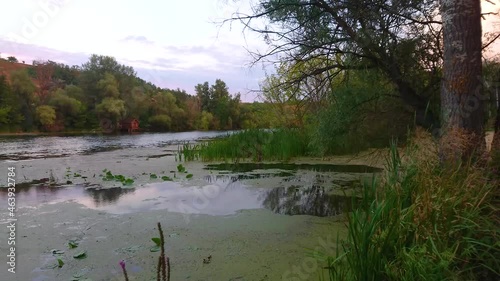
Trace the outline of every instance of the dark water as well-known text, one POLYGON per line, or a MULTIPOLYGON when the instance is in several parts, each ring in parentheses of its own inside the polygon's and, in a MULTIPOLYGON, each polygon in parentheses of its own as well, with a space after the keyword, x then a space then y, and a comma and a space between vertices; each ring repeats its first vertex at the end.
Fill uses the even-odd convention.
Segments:
POLYGON ((0 160, 18 160, 42 158, 62 157, 75 154, 89 154, 125 148, 152 147, 157 147, 169 144, 175 144, 199 139, 212 138, 228 134, 228 132, 198 132, 169 133, 151 133, 127 135, 93 135, 71 136, 0 136, 0 160))
POLYGON ((380 168, 363 165, 345 165, 323 164, 304 164, 282 163, 242 163, 236 164, 224 163, 219 164, 208 164, 205 169, 219 171, 244 172, 251 172, 257 170, 279 169, 286 170, 294 171, 301 170, 306 170, 320 172, 330 172, 353 173, 375 173, 383 171, 380 168))

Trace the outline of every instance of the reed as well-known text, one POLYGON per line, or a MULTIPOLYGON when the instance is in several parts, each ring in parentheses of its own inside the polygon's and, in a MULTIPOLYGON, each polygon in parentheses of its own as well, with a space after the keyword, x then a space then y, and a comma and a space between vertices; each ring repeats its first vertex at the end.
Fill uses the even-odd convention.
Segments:
POLYGON ((363 188, 363 199, 355 211, 348 215, 348 238, 340 243, 343 251, 330 259, 328 268, 329 280, 494 280, 499 276, 500 262, 498 231, 499 220, 498 211, 498 183, 489 180, 487 171, 472 162, 456 166, 441 165, 434 144, 409 143, 402 157, 394 143, 387 161, 386 174, 380 182, 374 181, 363 188))

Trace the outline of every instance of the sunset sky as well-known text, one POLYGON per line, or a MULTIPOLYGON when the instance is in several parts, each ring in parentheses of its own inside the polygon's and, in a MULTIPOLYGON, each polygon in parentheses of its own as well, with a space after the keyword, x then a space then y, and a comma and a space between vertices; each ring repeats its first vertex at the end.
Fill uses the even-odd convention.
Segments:
MULTIPOLYGON (((113 56, 121 63, 134 67, 140 77, 163 87, 184 89, 190 93, 194 93, 194 86, 205 81, 213 82, 219 77, 228 84, 231 93, 241 92, 243 101, 255 100, 255 94, 249 92, 258 89, 259 83, 265 76, 262 64, 250 67, 252 59, 247 50, 265 50, 266 46, 261 38, 250 32, 242 33, 242 25, 235 23, 231 26, 227 24, 221 27, 215 23, 229 17, 236 11, 250 12, 249 0, 193 0, 187 1, 169 0, 165 1, 151 0, 134 1, 129 0, 0 0, 3 9, 8 6, 8 13, 4 12, 0 20, 0 52, 2 57, 13 55, 29 63, 34 59, 52 60, 72 65, 80 65, 86 61, 91 53, 113 56)), ((500 5, 494 6, 485 2, 483 6, 484 11, 498 10, 500 5)), ((484 27, 484 31, 490 31, 499 26, 494 27, 491 20, 484 27)))

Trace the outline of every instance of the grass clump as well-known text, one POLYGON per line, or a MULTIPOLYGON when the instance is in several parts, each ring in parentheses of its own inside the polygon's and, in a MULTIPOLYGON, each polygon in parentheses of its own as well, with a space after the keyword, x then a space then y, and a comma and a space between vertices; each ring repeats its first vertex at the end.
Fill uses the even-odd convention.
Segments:
POLYGON ((328 272, 330 280, 494 280, 499 276, 500 260, 498 232, 499 219, 498 214, 498 184, 488 179, 486 171, 474 164, 462 165, 453 168, 439 164, 437 149, 433 146, 429 147, 430 136, 427 136, 425 145, 418 141, 411 143, 403 157, 393 144, 387 164, 385 177, 379 182, 374 182, 364 188, 363 200, 355 211, 348 215, 348 238, 341 243, 344 252, 329 260, 328 272))
POLYGON ((238 162, 241 160, 248 159, 259 162, 266 160, 282 160, 287 161, 294 157, 303 156, 307 155, 308 141, 306 135, 298 130, 292 129, 262 130, 256 129, 251 129, 229 135, 225 138, 213 140, 214 141, 193 145, 185 144, 179 151, 178 158, 182 160, 182 156, 187 161, 200 159, 204 161, 233 161, 238 162))

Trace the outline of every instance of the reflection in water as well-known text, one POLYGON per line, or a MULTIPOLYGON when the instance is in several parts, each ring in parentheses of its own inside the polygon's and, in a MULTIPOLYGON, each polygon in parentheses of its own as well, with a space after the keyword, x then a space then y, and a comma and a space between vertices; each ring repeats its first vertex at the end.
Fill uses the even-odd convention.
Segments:
POLYGON ((324 187, 316 186, 301 188, 297 186, 291 186, 287 187, 278 187, 269 191, 263 203, 266 208, 271 210, 276 213, 290 215, 310 215, 323 217, 324 216, 332 216, 341 214, 351 209, 351 199, 348 197, 329 194, 326 192, 324 187))
POLYGON ((207 170, 239 172, 251 172, 257 170, 267 170, 271 169, 290 170, 296 171, 297 170, 304 170, 320 172, 330 172, 353 173, 374 173, 381 172, 382 169, 375 167, 364 165, 347 165, 325 164, 304 164, 282 163, 240 163, 236 164, 228 163, 222 163, 220 164, 210 164, 205 166, 207 170))
POLYGON ((90 196, 93 200, 95 207, 105 206, 112 204, 116 204, 119 198, 124 195, 128 193, 134 192, 134 189, 125 189, 118 187, 111 188, 101 189, 91 188, 85 189, 85 194, 90 196))
MULTIPOLYGON (((40 185, 19 189, 17 196, 19 207, 32 206, 47 203, 53 203, 71 201, 79 203, 89 208, 106 211, 117 214, 122 214, 161 209, 173 212, 218 215, 229 215, 245 209, 258 209, 265 208, 279 214, 296 215, 330 216, 338 215, 351 207, 351 198, 328 194, 328 188, 315 185, 307 187, 301 187, 294 185, 286 187, 266 188, 258 188, 245 185, 236 177, 226 175, 207 177, 207 185, 186 187, 174 182, 166 182, 150 184, 137 189, 119 188, 100 189, 94 186, 70 186, 50 187, 46 185, 40 185)), ((7 192, 3 187, 0 191, 1 202, 6 202, 7 192)))

